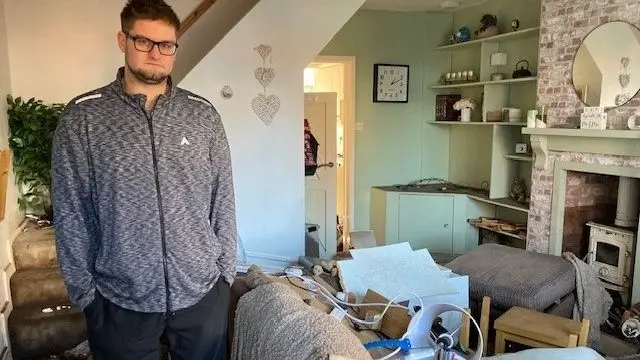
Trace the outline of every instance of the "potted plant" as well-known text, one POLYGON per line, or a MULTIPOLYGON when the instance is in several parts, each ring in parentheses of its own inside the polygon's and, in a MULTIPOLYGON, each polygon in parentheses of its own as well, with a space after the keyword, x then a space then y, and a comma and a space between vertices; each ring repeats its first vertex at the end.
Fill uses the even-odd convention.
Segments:
POLYGON ((472 99, 468 98, 463 98, 454 103, 453 108, 456 110, 461 111, 461 121, 464 122, 470 122, 471 120, 471 110, 475 109, 476 105, 474 101, 472 99))
POLYGON ((14 98, 9 94, 7 98, 9 122, 9 145, 13 153, 13 170, 21 195, 18 201, 21 210, 34 217, 45 220, 52 221, 53 217, 51 194, 51 156, 53 139, 60 115, 64 105, 60 104, 47 105, 40 100, 32 98, 25 102, 21 97, 14 98))

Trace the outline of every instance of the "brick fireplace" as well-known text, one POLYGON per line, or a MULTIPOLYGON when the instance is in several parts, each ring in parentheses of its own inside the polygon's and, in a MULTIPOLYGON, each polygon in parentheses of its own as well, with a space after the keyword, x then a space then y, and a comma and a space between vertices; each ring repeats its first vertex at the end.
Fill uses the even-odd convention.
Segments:
MULTIPOLYGON (((538 76, 537 105, 546 105, 549 111, 548 127, 578 127, 580 115, 584 106, 576 94, 572 84, 572 67, 575 54, 582 41, 590 31, 600 25, 610 21, 621 20, 636 24, 640 23, 640 3, 636 0, 542 0, 540 17, 541 21, 538 76)), ((531 190, 531 202, 528 223, 527 250, 548 253, 551 233, 551 208, 554 186, 554 163, 559 162, 569 162, 635 168, 640 174, 640 138, 624 138, 630 130, 619 133, 623 138, 599 138, 596 133, 567 134, 576 130, 568 130, 562 134, 564 129, 538 129, 550 132, 557 130, 562 135, 554 136, 531 136, 532 147, 537 147, 537 164, 532 171, 531 190), (575 147, 571 145, 574 138, 581 139, 580 143, 574 143, 575 147), (568 139, 566 144, 561 143, 568 139)), ((640 95, 636 97, 623 106, 608 111, 609 129, 623 129, 629 116, 635 113, 640 113, 640 95)), ((579 181, 570 177, 571 182, 579 181)), ((568 211, 578 212, 579 208, 568 211)))

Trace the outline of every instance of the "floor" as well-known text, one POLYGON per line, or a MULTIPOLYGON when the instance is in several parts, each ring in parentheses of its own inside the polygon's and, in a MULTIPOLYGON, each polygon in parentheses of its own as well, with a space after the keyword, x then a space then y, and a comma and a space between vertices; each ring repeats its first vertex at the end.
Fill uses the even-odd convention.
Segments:
MULTIPOLYGON (((629 344, 617 338, 602 332, 601 337, 600 345, 602 353, 606 354, 607 357, 612 357, 617 358, 625 356, 632 355, 636 354, 636 349, 629 344)), ((640 360, 640 356, 637 357, 640 360)))

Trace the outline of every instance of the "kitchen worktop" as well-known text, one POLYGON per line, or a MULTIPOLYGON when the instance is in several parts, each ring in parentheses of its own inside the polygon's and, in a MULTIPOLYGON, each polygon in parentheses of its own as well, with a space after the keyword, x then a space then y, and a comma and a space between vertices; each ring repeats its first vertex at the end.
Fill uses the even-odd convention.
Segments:
POLYGON ((373 188, 385 191, 394 192, 402 192, 425 193, 433 193, 456 194, 483 196, 488 196, 487 192, 477 189, 473 189, 462 187, 457 185, 443 184, 427 184, 425 185, 401 185, 379 186, 374 186, 373 188))

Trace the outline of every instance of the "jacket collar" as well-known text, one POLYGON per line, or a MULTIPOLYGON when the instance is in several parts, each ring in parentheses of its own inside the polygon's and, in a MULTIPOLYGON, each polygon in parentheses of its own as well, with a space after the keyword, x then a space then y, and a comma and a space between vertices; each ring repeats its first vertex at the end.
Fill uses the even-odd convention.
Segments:
MULTIPOLYGON (((142 94, 131 94, 126 92, 124 77, 124 67, 120 67, 117 72, 115 80, 112 82, 111 87, 120 98, 135 105, 142 105, 143 108, 146 101, 146 95, 142 94)), ((162 106, 173 98, 176 92, 176 87, 173 83, 171 76, 167 77, 167 91, 158 98, 156 105, 156 107, 162 106)))

